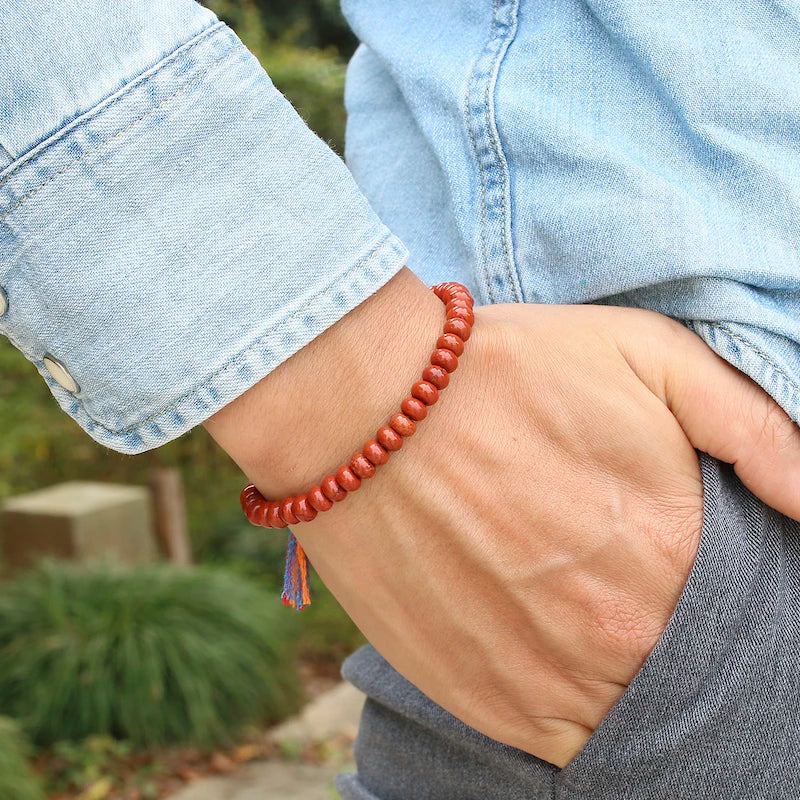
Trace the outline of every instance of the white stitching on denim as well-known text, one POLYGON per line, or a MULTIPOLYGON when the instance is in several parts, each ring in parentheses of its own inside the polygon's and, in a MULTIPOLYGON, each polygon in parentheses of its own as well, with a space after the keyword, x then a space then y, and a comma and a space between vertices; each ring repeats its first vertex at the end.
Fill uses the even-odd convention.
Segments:
POLYGON ((117 96, 110 100, 106 98, 77 118, 67 124, 52 136, 36 145, 30 150, 20 155, 16 162, 10 166, 0 180, 0 188, 22 168, 32 163, 63 139, 68 134, 83 127, 97 116, 103 113, 128 96, 133 90, 157 75, 174 61, 208 39, 214 33, 226 27, 221 21, 202 31, 179 47, 170 54, 118 90, 117 96))
POLYGON ((180 94, 218 65, 238 52, 234 49, 218 59, 192 78, 192 79, 170 95, 162 100, 142 115, 128 124, 127 126, 83 153, 61 168, 42 183, 30 191, 0 215, 0 222, 4 219, 47 185, 63 174, 73 166, 87 156, 92 154, 102 147, 125 133, 137 124, 153 114, 162 106, 180 94))
POLYGON ((754 344, 742 336, 735 333, 722 324, 714 321, 700 321, 710 326, 719 330, 744 346, 771 366, 774 371, 781 376, 795 395, 800 393, 800 385, 789 376, 781 366, 754 344))
MULTIPOLYGON (((502 195, 500 204, 501 212, 501 238, 508 281, 511 288, 519 287, 521 293, 521 284, 518 275, 516 281, 512 272, 512 266, 506 231, 506 224, 510 217, 510 210, 507 206, 506 199, 507 186, 506 181, 506 175, 507 163, 499 139, 499 134, 496 130, 496 116, 494 106, 494 97, 490 89, 492 83, 491 79, 486 82, 485 101, 486 127, 495 152, 496 158, 500 166, 499 170, 502 195)), ((507 52, 501 44, 492 66, 492 71, 497 70, 499 77, 499 70, 507 52)), ((506 40, 510 39, 507 34, 506 40)))
MULTIPOLYGON (((478 163, 481 182, 481 237, 483 260, 483 267, 489 299, 491 303, 495 302, 488 262, 488 253, 486 241, 487 215, 486 190, 486 173, 481 157, 472 121, 471 105, 472 101, 472 84, 477 81, 477 71, 483 51, 477 57, 467 85, 467 91, 465 97, 465 113, 468 131, 473 147, 474 154, 478 163)), ((499 4, 499 0, 494 0, 492 14, 492 23, 489 34, 489 42, 493 40, 496 26, 496 14, 499 4)))
MULTIPOLYGON (((483 272, 490 302, 494 303, 496 299, 493 290, 487 241, 488 217, 489 206, 487 200, 489 178, 481 156, 482 152, 493 153, 495 165, 499 165, 500 176, 499 180, 501 196, 499 207, 500 217, 500 237, 509 287, 516 296, 521 294, 521 283, 518 274, 515 279, 516 266, 512 264, 511 252, 506 228, 511 219, 510 210, 506 201, 507 185, 505 159, 499 139, 496 134, 494 102, 492 91, 492 76, 504 59, 511 34, 504 34, 503 40, 498 43, 498 18, 501 0, 493 0, 492 19, 488 37, 482 49, 476 58, 467 83, 467 89, 464 100, 464 109, 466 124, 474 155, 478 163, 481 186, 481 245, 483 261, 483 272), (483 66, 482 59, 489 54, 497 42, 499 46, 485 69, 485 87, 483 97, 483 137, 489 139, 487 148, 479 147, 472 114, 473 88, 477 88, 479 68, 483 66)), ((511 32, 512 24, 506 24, 506 29, 511 32)))
MULTIPOLYGON (((113 429, 106 426, 92 417, 87 411, 83 402, 73 395, 91 421, 101 429, 111 434, 118 435, 126 433, 140 427, 179 405, 183 401, 207 385, 219 375, 236 365, 244 356, 257 347, 269 336, 274 334, 298 316, 307 311, 307 307, 303 307, 279 322, 265 332, 257 339, 214 372, 180 396, 167 406, 155 412, 148 417, 121 429, 113 429)), ((306 306, 320 299, 339 286, 339 282, 374 256, 392 238, 392 234, 386 234, 367 255, 357 261, 336 277, 335 281, 327 287, 311 297, 307 302, 306 306)), ((394 248, 399 255, 401 251, 394 248)))

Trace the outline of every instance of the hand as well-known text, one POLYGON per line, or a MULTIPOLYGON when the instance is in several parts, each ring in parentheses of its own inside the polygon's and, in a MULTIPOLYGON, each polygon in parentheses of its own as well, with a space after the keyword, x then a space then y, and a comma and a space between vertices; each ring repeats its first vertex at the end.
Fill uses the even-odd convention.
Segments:
MULTIPOLYGON (((294 530, 318 572, 377 649, 400 672, 451 713, 486 734, 563 767, 574 756, 627 686, 665 627, 694 560, 702 524, 702 486, 694 446, 738 463, 739 475, 767 501, 798 517, 800 511, 795 488, 800 477, 800 434, 765 394, 682 326, 653 313, 621 308, 513 305, 478 309, 475 328, 458 371, 416 436, 369 482, 339 507, 294 530)), ((395 366, 363 352, 371 317, 387 325, 385 312, 364 310, 354 359, 347 355, 357 318, 345 319, 335 351, 354 372, 336 382, 319 374, 331 364, 313 350, 287 363, 281 385, 303 400, 279 407, 297 409, 305 425, 282 424, 267 435, 297 439, 296 448, 236 443, 235 429, 246 419, 274 417, 280 401, 270 392, 253 395, 237 409, 226 410, 208 426, 268 497, 300 490, 346 458, 350 449, 336 441, 313 448, 322 430, 357 443, 371 437, 407 390, 424 363, 442 320, 442 307, 419 294, 398 317, 412 349, 395 366), (338 417, 346 395, 354 409, 351 420, 334 425, 319 397, 319 386, 334 387, 332 405, 338 417), (369 414, 360 414, 353 397, 372 396, 369 414), (364 382, 370 375, 391 376, 374 382, 378 392, 364 382), (302 359, 311 358, 317 370, 302 369, 302 359), (270 471, 285 453, 281 473, 270 471)), ((402 299, 418 291, 413 277, 401 276, 402 299)))

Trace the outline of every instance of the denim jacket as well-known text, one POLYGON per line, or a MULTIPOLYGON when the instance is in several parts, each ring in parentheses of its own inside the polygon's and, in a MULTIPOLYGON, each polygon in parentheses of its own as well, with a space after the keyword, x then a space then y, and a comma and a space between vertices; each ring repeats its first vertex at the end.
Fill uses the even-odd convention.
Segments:
POLYGON ((347 74, 347 157, 349 169, 309 131, 232 31, 192 0, 60 0, 0 1, 0 330, 34 363, 61 406, 98 441, 121 452, 137 453, 177 437, 234 399, 383 285, 405 262, 427 283, 453 278, 469 285, 480 302, 609 303, 650 308, 683 320, 723 356, 766 388, 796 421, 800 421, 800 269, 797 252, 800 191, 800 9, 791 3, 609 0, 346 0, 344 10, 362 43, 347 74))

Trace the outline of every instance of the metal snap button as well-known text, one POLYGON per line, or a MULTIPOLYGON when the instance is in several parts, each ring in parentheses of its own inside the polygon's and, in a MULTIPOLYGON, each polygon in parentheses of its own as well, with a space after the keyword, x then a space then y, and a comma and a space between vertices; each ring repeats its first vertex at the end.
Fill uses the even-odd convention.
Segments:
POLYGON ((8 308, 8 298, 6 293, 2 287, 0 287, 0 316, 2 316, 7 312, 8 308))
POLYGON ((66 368, 61 362, 47 353, 42 359, 45 367, 53 379, 64 389, 73 394, 79 392, 79 386, 66 368))

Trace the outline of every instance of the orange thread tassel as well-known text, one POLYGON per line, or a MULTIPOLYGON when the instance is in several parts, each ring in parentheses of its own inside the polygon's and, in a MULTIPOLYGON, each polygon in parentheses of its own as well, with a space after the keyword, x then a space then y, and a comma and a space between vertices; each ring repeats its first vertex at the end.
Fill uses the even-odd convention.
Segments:
POLYGON ((285 605, 300 610, 311 604, 309 585, 308 562, 305 552, 293 533, 290 533, 288 542, 282 600, 285 605))

